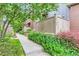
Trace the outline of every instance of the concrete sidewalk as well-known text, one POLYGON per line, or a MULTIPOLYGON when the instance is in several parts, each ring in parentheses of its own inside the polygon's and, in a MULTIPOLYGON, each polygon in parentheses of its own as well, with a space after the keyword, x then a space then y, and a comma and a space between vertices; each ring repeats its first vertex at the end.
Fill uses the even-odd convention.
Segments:
POLYGON ((22 45, 26 55, 29 56, 48 56, 50 55, 44 52, 42 47, 39 45, 33 42, 23 35, 16 33, 17 38, 18 38, 21 43, 21 45, 22 45))

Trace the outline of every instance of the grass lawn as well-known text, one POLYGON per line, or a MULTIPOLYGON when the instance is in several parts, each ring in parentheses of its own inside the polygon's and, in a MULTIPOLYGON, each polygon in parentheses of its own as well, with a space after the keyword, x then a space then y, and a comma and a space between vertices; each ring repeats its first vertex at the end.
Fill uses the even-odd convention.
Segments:
POLYGON ((9 37, 5 37, 5 38, 0 40, 0 56, 25 56, 25 54, 21 45, 18 39, 16 39, 9 37))

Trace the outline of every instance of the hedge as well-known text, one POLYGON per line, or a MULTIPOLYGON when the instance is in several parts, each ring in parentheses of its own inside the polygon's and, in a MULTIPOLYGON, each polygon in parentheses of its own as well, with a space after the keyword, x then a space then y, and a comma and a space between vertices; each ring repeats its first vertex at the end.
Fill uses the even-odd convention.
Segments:
POLYGON ((43 46, 45 52, 46 52, 53 56, 78 56, 79 54, 79 52, 78 48, 75 47, 73 43, 72 43, 67 40, 62 39, 54 35, 49 35, 38 32, 31 31, 28 35, 28 38, 33 41, 43 46))

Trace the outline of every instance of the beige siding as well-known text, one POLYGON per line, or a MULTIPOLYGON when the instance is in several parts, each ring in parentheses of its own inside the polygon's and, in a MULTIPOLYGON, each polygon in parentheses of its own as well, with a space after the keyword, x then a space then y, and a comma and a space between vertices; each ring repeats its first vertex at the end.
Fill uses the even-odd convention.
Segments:
POLYGON ((37 31, 44 32, 55 33, 55 18, 51 17, 53 18, 49 18, 41 22, 35 22, 34 25, 34 29, 37 31))
POLYGON ((64 20, 63 17, 59 16, 54 17, 56 16, 49 18, 48 19, 41 22, 35 22, 34 25, 34 29, 37 31, 48 33, 57 33, 67 31, 71 30, 70 29, 70 22, 68 20, 64 20))
POLYGON ((60 16, 56 17, 56 33, 67 31, 71 30, 70 29, 70 21, 62 19, 64 18, 62 17, 58 17, 60 16))

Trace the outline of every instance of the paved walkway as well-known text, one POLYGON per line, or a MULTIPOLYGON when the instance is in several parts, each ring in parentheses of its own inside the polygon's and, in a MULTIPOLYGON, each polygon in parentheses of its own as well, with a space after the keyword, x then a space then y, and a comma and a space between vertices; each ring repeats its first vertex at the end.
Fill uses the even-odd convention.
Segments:
POLYGON ((26 55, 31 56, 48 56, 50 55, 44 52, 42 47, 39 45, 35 43, 30 40, 28 40, 28 38, 23 35, 16 33, 17 38, 19 39, 22 45, 26 55))

